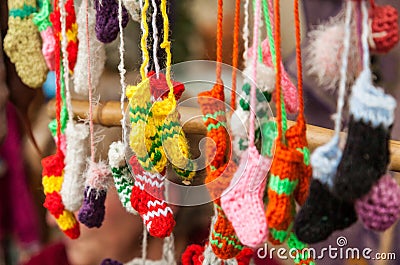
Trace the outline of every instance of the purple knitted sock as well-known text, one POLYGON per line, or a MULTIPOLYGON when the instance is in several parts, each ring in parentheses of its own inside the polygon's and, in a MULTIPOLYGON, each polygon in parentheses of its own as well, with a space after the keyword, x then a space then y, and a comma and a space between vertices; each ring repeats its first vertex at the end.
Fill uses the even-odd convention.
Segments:
POLYGON ((123 265, 123 264, 115 260, 109 259, 110 258, 103 260, 101 264, 102 265, 123 265))
POLYGON ((100 227, 104 219, 105 211, 105 206, 104 204, 107 194, 105 190, 96 190, 88 186, 87 185, 85 189, 84 200, 83 204, 79 212, 78 217, 80 222, 84 224, 89 228, 96 227, 100 227))
MULTIPOLYGON (((116 0, 95 0, 94 3, 96 11, 96 24, 95 28, 97 39, 104 43, 109 43, 113 41, 117 38, 119 31, 119 27, 118 12, 119 6, 116 0)), ((128 25, 129 17, 128 12, 125 7, 122 7, 122 25, 124 28, 128 25)))

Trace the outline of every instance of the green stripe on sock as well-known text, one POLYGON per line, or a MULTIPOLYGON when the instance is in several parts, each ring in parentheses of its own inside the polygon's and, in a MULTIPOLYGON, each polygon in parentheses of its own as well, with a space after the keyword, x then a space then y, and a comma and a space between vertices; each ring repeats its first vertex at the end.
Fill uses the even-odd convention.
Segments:
POLYGON ((280 179, 280 177, 271 174, 270 178, 269 179, 269 188, 276 192, 277 194, 282 195, 282 194, 291 195, 295 189, 297 185, 298 181, 297 179, 293 181, 291 181, 288 179, 280 179))
POLYGON ((9 16, 16 17, 14 18, 18 17, 22 19, 29 17, 31 15, 37 11, 37 8, 35 7, 24 4, 23 8, 21 9, 10 9, 9 12, 9 16))

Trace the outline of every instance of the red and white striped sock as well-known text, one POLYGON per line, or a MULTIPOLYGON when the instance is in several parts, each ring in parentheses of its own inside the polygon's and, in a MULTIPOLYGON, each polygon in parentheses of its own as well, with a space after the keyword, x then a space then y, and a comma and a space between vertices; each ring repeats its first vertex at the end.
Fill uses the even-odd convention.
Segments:
POLYGON ((165 185, 164 187, 165 172, 157 173, 146 172, 140 165, 135 156, 133 156, 130 161, 135 180, 134 186, 132 190, 131 199, 131 205, 141 216, 145 225, 146 225, 148 231, 152 236, 162 238, 166 237, 170 235, 175 225, 175 222, 172 210, 165 201, 164 194, 165 185))

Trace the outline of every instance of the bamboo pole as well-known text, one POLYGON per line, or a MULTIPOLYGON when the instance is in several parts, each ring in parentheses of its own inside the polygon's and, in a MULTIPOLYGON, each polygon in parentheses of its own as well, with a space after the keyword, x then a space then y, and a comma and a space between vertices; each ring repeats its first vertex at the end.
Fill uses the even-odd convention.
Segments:
MULTIPOLYGON (((94 123, 109 127, 116 126, 121 126, 120 122, 122 118, 120 110, 120 101, 108 101, 106 102, 101 102, 94 108, 93 115, 93 119, 94 123)), ((188 134, 196 134, 205 135, 207 131, 202 120, 202 115, 199 109, 191 107, 186 107, 180 106, 179 110, 184 131, 188 134)), ((309 144, 309 148, 313 150, 317 147, 329 141, 334 134, 333 130, 311 125, 307 125, 307 139, 309 144)), ((389 166, 389 169, 396 172, 400 172, 400 141, 390 140, 391 162, 389 166)), ((76 119, 87 119, 89 106, 87 101, 72 100, 72 107, 76 119)), ((48 103, 47 107, 48 115, 53 118, 55 117, 55 101, 53 100, 48 103)), ((293 121, 288 121, 289 125, 293 125, 293 121)))

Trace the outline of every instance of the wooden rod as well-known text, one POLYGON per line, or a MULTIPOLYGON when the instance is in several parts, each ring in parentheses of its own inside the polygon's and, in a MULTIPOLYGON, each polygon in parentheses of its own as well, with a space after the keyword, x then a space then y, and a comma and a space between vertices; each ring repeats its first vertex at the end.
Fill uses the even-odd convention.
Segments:
MULTIPOLYGON (((116 126, 121 126, 120 122, 122 118, 120 110, 120 101, 108 101, 106 102, 101 102, 94 108, 93 115, 94 123, 109 127, 116 126)), ((201 112, 198 108, 180 106, 178 109, 180 113, 184 131, 188 134, 195 134, 206 135, 206 128, 204 125, 201 112)), ((334 133, 333 130, 311 125, 307 125, 307 139, 309 144, 309 148, 313 150, 319 146, 324 144, 330 140, 334 133)), ((400 172, 400 141, 390 140, 391 161, 389 167, 390 170, 400 172)), ((75 119, 88 119, 88 113, 89 105, 87 101, 73 100, 72 103, 73 112, 75 115, 75 119)), ((51 100, 47 106, 48 115, 53 118, 55 117, 55 101, 51 100)), ((289 126, 293 125, 295 122, 288 121, 289 126)))

